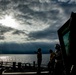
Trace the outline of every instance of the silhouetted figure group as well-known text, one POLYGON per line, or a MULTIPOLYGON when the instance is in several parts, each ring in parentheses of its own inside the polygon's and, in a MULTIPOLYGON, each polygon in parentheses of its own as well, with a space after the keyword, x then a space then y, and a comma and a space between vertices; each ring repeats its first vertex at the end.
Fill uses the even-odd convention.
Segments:
POLYGON ((62 75, 63 71, 63 66, 62 55, 61 48, 59 44, 56 44, 55 49, 56 49, 54 53, 54 51, 50 49, 50 63, 49 61, 48 66, 49 74, 54 75, 62 75))
MULTIPOLYGON (((54 75, 62 75, 64 67, 63 66, 62 55, 61 48, 59 44, 56 44, 55 48, 55 50, 56 48, 55 53, 51 48, 49 52, 50 52, 50 60, 48 64, 48 68, 49 74, 54 75)), ((40 69, 42 60, 42 54, 41 49, 40 47, 36 53, 37 53, 37 60, 38 68, 37 73, 39 74, 40 73, 40 69)))

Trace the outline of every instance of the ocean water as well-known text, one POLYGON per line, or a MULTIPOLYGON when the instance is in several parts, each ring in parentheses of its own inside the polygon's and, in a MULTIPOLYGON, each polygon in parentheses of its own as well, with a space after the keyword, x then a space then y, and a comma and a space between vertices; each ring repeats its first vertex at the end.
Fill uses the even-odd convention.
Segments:
MULTIPOLYGON (((37 62, 37 55, 35 54, 3 54, 5 55, 0 55, 0 61, 7 62, 16 62, 29 63, 33 63, 34 60, 36 64, 37 62)), ((42 54, 42 64, 43 64, 47 65, 50 59, 50 55, 48 54, 42 54)))

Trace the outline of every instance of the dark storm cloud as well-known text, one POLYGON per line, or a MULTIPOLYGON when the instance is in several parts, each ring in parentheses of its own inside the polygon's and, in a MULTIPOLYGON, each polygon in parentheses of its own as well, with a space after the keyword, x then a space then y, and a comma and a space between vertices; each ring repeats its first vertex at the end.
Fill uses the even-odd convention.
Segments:
POLYGON ((71 15, 71 12, 76 12, 76 4, 72 4, 64 3, 66 4, 62 3, 60 5, 64 11, 64 12, 68 17, 70 13, 71 15), (67 11, 67 12, 66 13, 66 11, 67 11))
POLYGON ((9 0, 0 0, 0 10, 4 11, 8 9, 7 6, 10 2, 9 0))
POLYGON ((51 0, 54 1, 61 3, 61 2, 64 3, 74 3, 72 4, 76 3, 76 0, 51 0))
MULTIPOLYGON (((26 21, 30 19, 34 19, 31 17, 33 16, 29 14, 34 12, 29 9, 30 8, 25 7, 19 8, 21 7, 17 8, 18 10, 17 11, 22 13, 20 14, 16 14, 14 15, 17 20, 18 18, 18 20, 23 22, 25 24, 26 21)), ((27 5, 26 4, 26 6, 27 6, 27 5)))
POLYGON ((57 30, 52 29, 51 25, 49 28, 45 29, 42 31, 30 32, 29 37, 32 39, 52 39, 50 40, 54 39, 57 39, 57 35, 55 34, 57 34, 57 30))
POLYGON ((16 35, 25 34, 23 31, 18 30, 13 30, 13 33, 11 34, 18 34, 16 35))
POLYGON ((36 52, 38 48, 41 48, 42 49, 42 53, 49 53, 50 48, 51 49, 55 50, 54 49, 53 45, 55 44, 51 43, 37 42, 36 43, 34 42, 30 43, 25 43, 21 44, 15 43, 1 43, 0 46, 0 51, 1 53, 0 54, 22 54, 20 53, 25 54, 30 53, 34 53, 35 50, 36 52))
MULTIPOLYGON (((1 25, 0 28, 0 40, 2 40, 7 39, 4 37, 7 37, 3 35, 8 32, 11 33, 10 35, 12 36, 15 35, 20 35, 21 34, 25 36, 26 35, 28 34, 24 34, 26 33, 20 30, 14 29, 10 27, 6 27, 1 25), (11 32, 12 30, 12 33, 11 32)), ((12 37, 8 38, 10 39, 12 37)), ((9 37, 9 34, 6 35, 8 35, 9 37)))
POLYGON ((17 15, 18 18, 22 18, 26 20, 27 19, 32 19, 31 16, 25 15, 17 15))
POLYGON ((13 28, 7 27, 0 25, 0 34, 2 35, 7 32, 9 32, 14 29, 11 29, 13 28))
POLYGON ((32 13, 32 11, 33 10, 29 9, 28 5, 20 4, 14 9, 17 9, 23 13, 23 14, 28 13, 32 13))
MULTIPOLYGON (((7 27, 0 25, 0 42, 1 40, 5 41, 6 40, 8 42, 6 39, 9 39, 9 41, 12 36, 14 40, 14 35, 18 35, 19 37, 22 36, 26 36, 28 34, 24 34, 26 33, 20 30, 14 29, 10 27, 7 27), (5 37, 8 36, 9 36, 9 38, 5 37)), ((24 39, 25 38, 21 38, 20 40, 24 39)))

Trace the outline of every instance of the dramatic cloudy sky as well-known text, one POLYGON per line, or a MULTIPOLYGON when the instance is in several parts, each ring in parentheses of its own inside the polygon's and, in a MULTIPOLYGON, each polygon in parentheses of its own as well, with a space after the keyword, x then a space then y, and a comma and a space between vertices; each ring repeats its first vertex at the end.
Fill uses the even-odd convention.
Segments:
POLYGON ((75 12, 76 10, 76 0, 0 0, 0 53, 34 53, 34 51, 36 51, 39 47, 42 48, 42 52, 45 53, 49 52, 49 50, 50 48, 54 50, 55 44, 58 43, 59 43, 57 32, 58 29, 68 20, 70 16, 72 11, 75 12))

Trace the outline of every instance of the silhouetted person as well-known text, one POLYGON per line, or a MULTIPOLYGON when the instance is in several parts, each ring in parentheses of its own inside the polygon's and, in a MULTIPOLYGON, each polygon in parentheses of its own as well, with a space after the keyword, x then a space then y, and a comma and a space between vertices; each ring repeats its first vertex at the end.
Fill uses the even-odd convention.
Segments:
POLYGON ((37 73, 40 73, 40 69, 42 60, 42 55, 41 48, 39 48, 37 52, 37 59, 38 69, 37 73))
POLYGON ((55 62, 55 70, 54 71, 55 75, 62 75, 63 69, 63 68, 62 55, 61 48, 59 44, 56 44, 56 48, 55 46, 56 51, 55 62))
POLYGON ((55 62, 55 52, 52 52, 54 51, 50 49, 49 53, 50 51, 50 60, 48 64, 49 73, 52 74, 53 74, 55 62))

